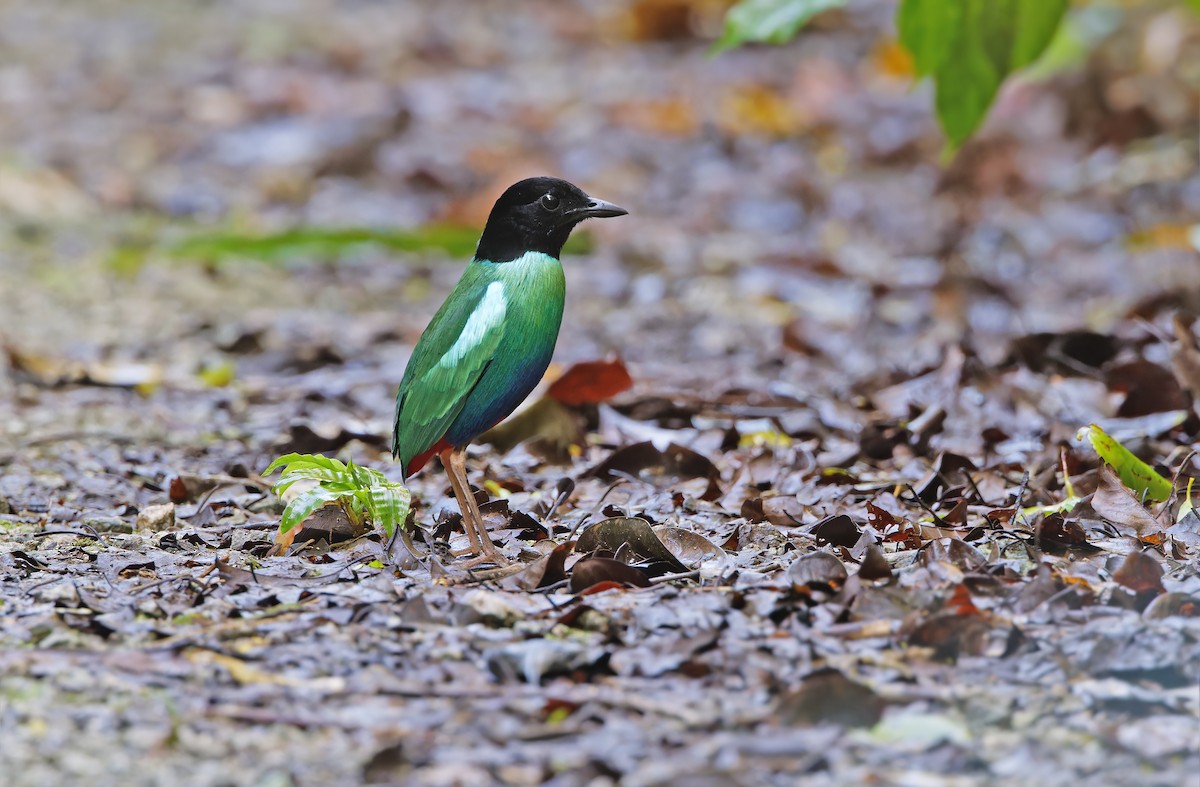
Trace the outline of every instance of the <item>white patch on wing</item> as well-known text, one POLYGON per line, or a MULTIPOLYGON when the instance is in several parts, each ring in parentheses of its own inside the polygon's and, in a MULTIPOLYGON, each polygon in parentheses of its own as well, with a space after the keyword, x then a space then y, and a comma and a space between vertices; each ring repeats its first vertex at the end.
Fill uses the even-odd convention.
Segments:
POLYGON ((454 368, 474 349, 483 344, 487 335, 501 325, 505 317, 507 306, 503 282, 496 281, 489 285, 483 297, 467 320, 459 337, 438 362, 439 367, 454 368))

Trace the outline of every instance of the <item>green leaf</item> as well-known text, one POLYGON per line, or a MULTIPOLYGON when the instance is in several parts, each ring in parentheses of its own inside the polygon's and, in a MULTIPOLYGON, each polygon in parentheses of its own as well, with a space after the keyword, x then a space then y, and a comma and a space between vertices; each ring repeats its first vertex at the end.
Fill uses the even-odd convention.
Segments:
POLYGON ((819 13, 845 5, 847 0, 742 0, 727 11, 723 36, 713 47, 714 54, 750 42, 781 44, 790 41, 809 20, 819 13))
POLYGON ((918 76, 932 76, 936 87, 935 105, 939 121, 953 148, 960 146, 982 123, 1002 83, 1012 72, 1030 65, 1046 50, 1067 11, 1068 0, 903 0, 896 14, 900 42, 912 55, 918 76))
MULTIPOLYGON (((935 102, 936 110, 944 132, 954 148, 960 146, 980 125, 995 97, 1003 77, 984 48, 982 39, 972 22, 967 22, 952 41, 949 58, 938 69, 935 77, 936 93, 935 102)), ((976 0, 970 0, 964 14, 972 20, 980 16, 976 0)))
POLYGON ((284 474, 302 469, 315 468, 322 468, 332 472, 338 472, 345 473, 346 465, 337 459, 318 454, 306 454, 292 453, 275 458, 261 474, 268 475, 281 468, 285 468, 284 474))
POLYGON ((897 26, 900 43, 912 54, 917 77, 934 74, 948 58, 959 27, 963 8, 960 2, 941 0, 905 0, 899 7, 897 15, 897 26))
POLYGON ((1050 44, 1067 10, 1068 0, 1016 0, 1017 9, 1014 40, 1011 48, 1009 70, 1018 70, 1030 65, 1037 60, 1050 44))
POLYGON ((319 455, 294 453, 277 458, 263 471, 263 475, 269 475, 278 469, 284 468, 280 480, 274 484, 273 489, 279 495, 296 482, 303 479, 314 479, 329 487, 339 487, 347 491, 353 489, 355 485, 353 476, 345 464, 336 459, 319 455))
POLYGON ((408 490, 399 484, 390 484, 370 487, 372 520, 383 529, 388 538, 391 538, 396 528, 403 525, 407 519, 410 508, 410 494, 408 490))
POLYGON ((1177 514, 1176 521, 1181 522, 1187 514, 1195 509, 1192 497, 1193 485, 1196 479, 1194 478, 1189 478, 1186 487, 1186 491, 1185 502, 1181 505, 1177 514))
POLYGON ((1172 492, 1171 482, 1133 454, 1116 440, 1094 423, 1079 431, 1078 439, 1086 436, 1099 456, 1115 470, 1122 483, 1140 496, 1151 500, 1160 501, 1166 500, 1172 492))
POLYGON ((283 513, 280 526, 280 532, 285 533, 300 524, 319 508, 328 503, 338 501, 344 496, 345 492, 325 488, 320 485, 299 495, 288 504, 283 513))
POLYGON ((1077 70, 1084 66, 1090 55, 1101 42, 1119 29, 1125 18, 1121 9, 1114 6, 1088 5, 1069 9, 1052 38, 1036 61, 1026 69, 1027 78, 1042 80, 1068 70, 1077 70))
POLYGON ((1195 510, 1195 505, 1192 500, 1192 486, 1196 479, 1188 479, 1187 493, 1183 500, 1183 505, 1180 506, 1180 510, 1175 517, 1175 522, 1183 522, 1183 517, 1185 517, 1191 512, 1195 510))

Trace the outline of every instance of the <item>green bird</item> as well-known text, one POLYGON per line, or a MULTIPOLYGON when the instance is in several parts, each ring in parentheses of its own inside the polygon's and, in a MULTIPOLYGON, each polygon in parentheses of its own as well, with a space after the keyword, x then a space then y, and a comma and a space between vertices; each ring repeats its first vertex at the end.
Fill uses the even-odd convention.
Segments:
POLYGON ((472 261, 422 334, 413 351, 399 387, 393 433, 393 456, 400 460, 405 479, 422 468, 434 454, 440 457, 459 505, 471 553, 501 564, 506 562, 489 537, 465 474, 466 447, 471 441, 507 417, 539 383, 551 360, 564 312, 565 278, 559 256, 572 229, 587 218, 624 216, 627 211, 611 203, 591 197, 569 182, 547 176, 523 180, 509 187, 493 206, 472 261))

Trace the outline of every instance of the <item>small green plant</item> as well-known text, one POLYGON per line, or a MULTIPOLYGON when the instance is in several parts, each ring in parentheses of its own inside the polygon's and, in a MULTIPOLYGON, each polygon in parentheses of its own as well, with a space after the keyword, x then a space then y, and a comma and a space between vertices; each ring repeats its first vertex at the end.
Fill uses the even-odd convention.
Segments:
POLYGON ((381 528, 390 540, 397 528, 405 525, 410 509, 410 492, 401 484, 391 481, 378 471, 317 454, 292 453, 276 458, 262 474, 269 475, 282 468, 282 476, 272 487, 279 496, 298 481, 315 480, 317 485, 294 498, 285 508, 280 525, 280 533, 284 534, 293 529, 319 508, 329 503, 337 503, 356 526, 369 522, 381 528))

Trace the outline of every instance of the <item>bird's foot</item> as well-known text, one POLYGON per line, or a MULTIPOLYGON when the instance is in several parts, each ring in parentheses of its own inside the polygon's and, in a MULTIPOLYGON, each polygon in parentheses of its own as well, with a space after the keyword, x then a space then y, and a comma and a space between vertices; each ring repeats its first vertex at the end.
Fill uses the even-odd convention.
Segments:
POLYGON ((512 561, 497 552, 490 555, 486 553, 480 554, 460 564, 460 568, 469 569, 487 564, 493 564, 500 567, 506 567, 512 565, 512 561))
POLYGON ((476 556, 460 565, 466 569, 487 563, 493 563, 499 566, 512 565, 512 561, 504 557, 485 531, 482 535, 482 552, 474 548, 467 549, 463 554, 472 554, 476 556))

